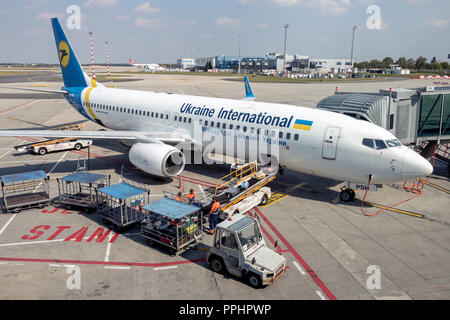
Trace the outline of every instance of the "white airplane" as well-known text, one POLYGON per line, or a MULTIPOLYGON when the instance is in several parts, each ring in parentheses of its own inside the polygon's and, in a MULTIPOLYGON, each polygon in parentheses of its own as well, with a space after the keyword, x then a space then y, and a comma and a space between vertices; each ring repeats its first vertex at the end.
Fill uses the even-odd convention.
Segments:
POLYGON ((166 69, 162 67, 158 64, 137 64, 131 59, 129 59, 130 64, 133 66, 137 67, 142 68, 145 70, 152 71, 152 72, 157 71, 162 71, 166 69))
MULTIPOLYGON (((111 130, 101 131, 56 132, 51 130, 1 130, 0 136, 63 137, 98 139, 118 139, 130 145, 129 160, 136 167, 150 174, 163 177, 178 176, 183 170, 187 159, 179 149, 179 145, 193 145, 205 150, 211 147, 211 141, 215 139, 221 143, 214 145, 215 153, 235 156, 245 148, 244 157, 248 157, 249 153, 245 147, 249 145, 259 145, 264 150, 278 150, 278 156, 267 151, 265 156, 277 161, 280 167, 317 176, 365 185, 371 179, 372 183, 380 184, 391 183, 431 175, 433 168, 429 162, 414 151, 403 145, 388 131, 371 123, 344 115, 327 111, 290 105, 248 101, 108 88, 88 77, 83 71, 57 19, 53 17, 52 22, 64 83, 61 90, 25 89, 29 90, 61 93, 74 108, 87 118, 111 130), (194 128, 201 128, 201 136, 194 128)), ((341 194, 341 199, 347 201, 354 199, 354 190, 346 189, 341 194)))

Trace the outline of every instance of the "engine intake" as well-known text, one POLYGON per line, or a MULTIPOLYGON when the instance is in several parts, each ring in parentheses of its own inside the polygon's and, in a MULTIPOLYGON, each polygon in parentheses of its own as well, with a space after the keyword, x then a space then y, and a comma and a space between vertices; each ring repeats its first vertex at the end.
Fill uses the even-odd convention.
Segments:
POLYGON ((182 172, 185 166, 185 158, 182 152, 175 147, 164 144, 136 143, 132 147, 129 153, 129 159, 132 164, 141 170, 150 174, 162 177, 169 177, 176 176, 182 172))

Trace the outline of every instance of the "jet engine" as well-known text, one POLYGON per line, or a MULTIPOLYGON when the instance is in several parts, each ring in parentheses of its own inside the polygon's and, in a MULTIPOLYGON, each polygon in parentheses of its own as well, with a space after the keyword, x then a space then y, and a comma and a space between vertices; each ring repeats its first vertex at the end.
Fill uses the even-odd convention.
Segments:
POLYGON ((172 146, 160 143, 161 144, 143 143, 135 143, 132 147, 129 153, 129 159, 132 164, 141 170, 150 174, 162 177, 169 177, 176 176, 182 172, 185 166, 185 158, 182 152, 178 149, 172 146))

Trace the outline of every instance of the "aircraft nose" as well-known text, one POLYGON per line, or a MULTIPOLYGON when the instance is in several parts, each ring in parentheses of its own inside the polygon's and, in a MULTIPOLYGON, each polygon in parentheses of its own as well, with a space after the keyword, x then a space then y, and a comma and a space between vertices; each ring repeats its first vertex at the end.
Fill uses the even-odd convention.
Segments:
POLYGON ((402 176, 404 180, 419 178, 423 177, 428 176, 433 172, 433 168, 429 161, 424 158, 411 149, 406 149, 403 157, 402 170, 402 176))

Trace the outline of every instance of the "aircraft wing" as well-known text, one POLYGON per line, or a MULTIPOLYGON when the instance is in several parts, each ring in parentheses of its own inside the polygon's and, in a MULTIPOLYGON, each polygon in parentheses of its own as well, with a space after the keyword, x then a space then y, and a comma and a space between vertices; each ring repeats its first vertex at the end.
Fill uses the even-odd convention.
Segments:
POLYGON ((170 132, 156 132, 134 131, 77 131, 37 130, 0 130, 0 137, 34 137, 57 138, 67 138, 65 137, 88 139, 102 139, 125 140, 136 140, 149 143, 169 143, 192 142, 191 136, 170 132))
POLYGON ((21 87, 14 87, 4 86, 0 86, 0 88, 11 89, 21 90, 30 91, 41 92, 48 93, 67 94, 68 94, 68 92, 64 90, 60 90, 42 89, 33 88, 21 87))

